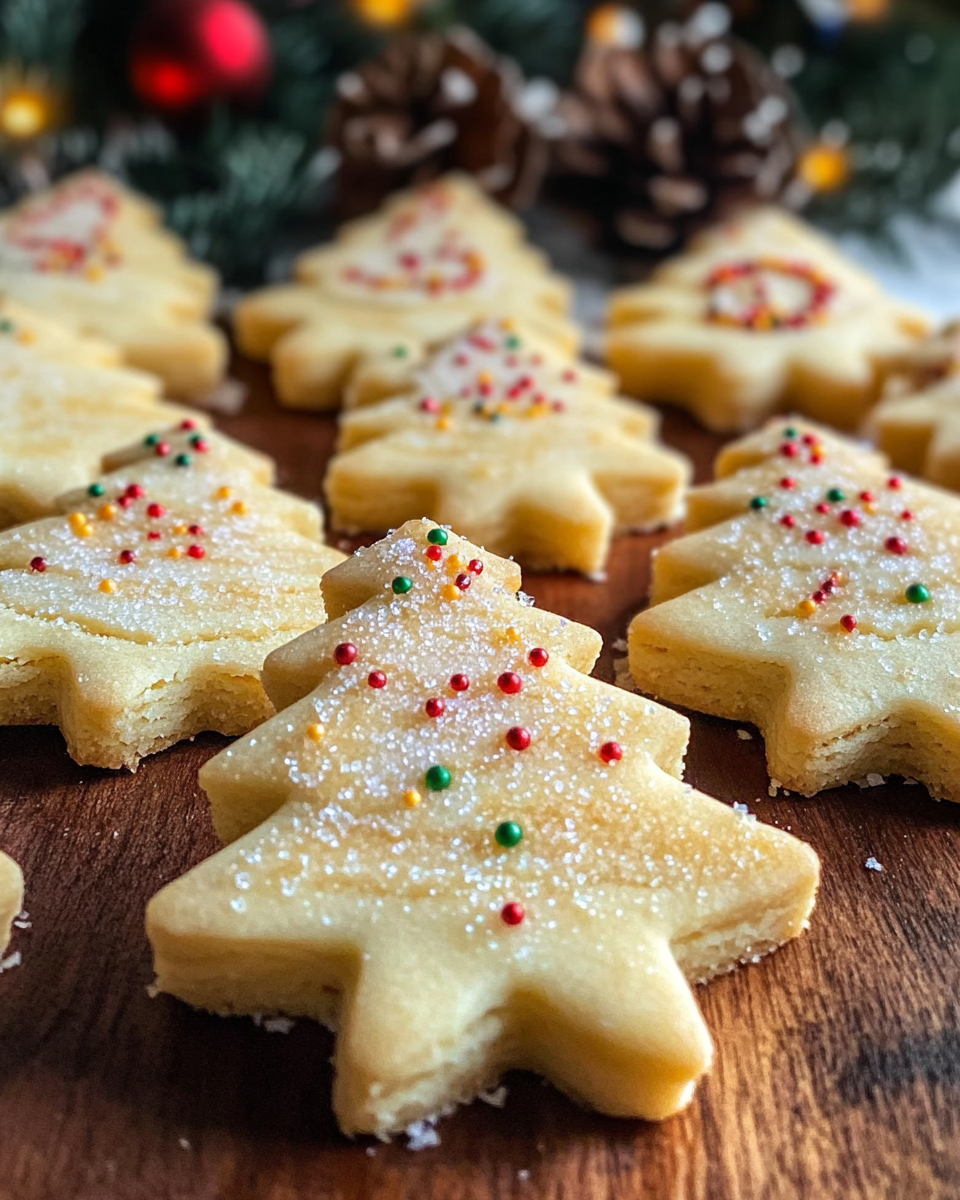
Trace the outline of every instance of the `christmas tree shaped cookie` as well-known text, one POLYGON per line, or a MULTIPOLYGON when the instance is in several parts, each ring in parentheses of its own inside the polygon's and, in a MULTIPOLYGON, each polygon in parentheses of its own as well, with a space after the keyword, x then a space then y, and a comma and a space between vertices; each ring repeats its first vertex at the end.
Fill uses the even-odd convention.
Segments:
MULTIPOLYGON (((158 380, 144 373, 108 365, 115 354, 101 343, 74 335, 11 301, 0 305, 0 528, 56 512, 56 497, 66 489, 84 484, 101 472, 103 456, 120 442, 138 438, 188 416, 187 410, 160 401, 158 380)), ((208 418, 196 417, 198 427, 208 427, 208 418)))
POLYGON ((332 571, 323 582, 332 622, 274 653, 265 670, 266 686, 282 713, 208 763, 201 773, 220 836, 239 839, 154 897, 147 918, 160 988, 218 1013, 283 1012, 339 1022, 334 1106, 343 1130, 387 1135, 473 1098, 512 1065, 536 1069, 582 1101, 614 1114, 662 1118, 684 1106, 711 1059, 711 1042, 689 987, 800 933, 813 902, 819 865, 810 848, 694 791, 679 780, 689 723, 672 711, 587 676, 601 645, 594 631, 522 604, 517 567, 426 521, 414 521, 332 571))
POLYGON ((23 878, 19 866, 10 858, 0 851, 0 955, 2 955, 8 945, 13 921, 21 911, 23 903, 23 878))
POLYGON ((886 396, 870 415, 869 430, 895 467, 920 475, 932 482, 955 491, 960 490, 960 326, 959 322, 917 345, 914 351, 903 356, 896 363, 886 396))
POLYGON ((208 267, 189 260, 179 239, 161 227, 159 215, 152 205, 99 172, 84 171, 0 214, 0 291, 80 331, 104 338, 118 346, 128 364, 156 373, 173 394, 188 397, 202 395, 220 382, 226 359, 226 344, 222 334, 207 323, 217 285, 216 274, 208 267))
POLYGON ((111 472, 62 500, 63 515, 23 525, 0 535, 0 724, 56 723, 76 761, 105 767, 136 766, 140 758, 207 728, 230 734, 245 732, 273 711, 260 682, 260 668, 267 653, 325 618, 318 582, 323 572, 343 557, 320 543, 320 519, 316 507, 263 485, 272 470, 268 459, 217 435, 200 432, 188 420, 178 429, 153 435, 105 460, 111 472))
POLYGON ((496 554, 518 557, 530 566, 596 572, 603 568, 614 532, 659 526, 678 518, 689 471, 685 458, 654 443, 657 416, 645 407, 615 398, 610 377, 545 344, 520 323, 489 320, 434 349, 420 369, 397 367, 408 359, 391 354, 371 358, 357 370, 356 389, 359 399, 393 392, 392 398, 342 414, 338 455, 331 462, 325 485, 334 525, 348 530, 385 530, 421 514, 452 525, 496 554))
POLYGON ((705 426, 721 432, 750 429, 775 411, 795 409, 812 418, 845 429, 854 429, 878 394, 886 358, 904 348, 927 330, 925 318, 885 295, 873 278, 844 258, 831 242, 788 213, 770 208, 726 223, 696 239, 688 251, 662 265, 648 283, 623 289, 612 298, 606 347, 608 362, 630 394, 677 404, 693 413, 705 426))
POLYGON ((271 358, 280 401, 297 407, 330 408, 337 407, 359 356, 409 342, 415 347, 453 337, 490 311, 502 316, 519 315, 542 337, 568 350, 576 344, 577 333, 565 314, 569 299, 569 286, 550 272, 539 252, 524 243, 522 226, 465 178, 452 176, 392 199, 380 213, 345 225, 334 243, 305 253, 296 264, 296 282, 257 291, 240 303, 236 312, 236 329, 241 349, 254 358, 271 358))
POLYGON ((654 696, 720 716, 755 723, 765 736, 770 775, 787 788, 808 794, 874 773, 900 773, 922 780, 934 796, 960 800, 960 568, 960 500, 889 471, 883 457, 811 424, 779 420, 724 450, 717 462, 718 482, 690 492, 687 535, 662 549, 655 559, 652 607, 635 618, 629 630, 630 667, 637 684, 654 696))

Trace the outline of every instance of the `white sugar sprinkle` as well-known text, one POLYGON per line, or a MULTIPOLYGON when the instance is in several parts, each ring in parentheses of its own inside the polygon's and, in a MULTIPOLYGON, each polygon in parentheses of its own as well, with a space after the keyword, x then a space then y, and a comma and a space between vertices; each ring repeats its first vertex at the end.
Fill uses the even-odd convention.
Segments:
POLYGON ((407 1148, 412 1151, 417 1151, 434 1147, 440 1144, 440 1136, 432 1124, 425 1120, 419 1120, 412 1123, 406 1128, 405 1132, 409 1140, 407 1148))
POLYGON ((866 860, 865 865, 866 869, 873 871, 880 872, 883 870, 882 864, 874 857, 872 856, 866 860))

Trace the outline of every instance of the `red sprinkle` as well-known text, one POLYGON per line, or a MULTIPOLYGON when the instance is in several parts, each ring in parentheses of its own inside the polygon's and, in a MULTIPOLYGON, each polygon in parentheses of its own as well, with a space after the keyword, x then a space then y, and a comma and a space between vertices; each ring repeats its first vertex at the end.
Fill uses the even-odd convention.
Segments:
POLYGON ((900 514, 902 519, 908 521, 912 520, 915 517, 911 510, 905 510, 900 514))
POLYGON ((443 715, 445 708, 445 704, 442 698, 431 698, 426 701, 425 707, 425 711, 428 717, 433 718, 438 718, 443 715))
POLYGON ((872 492, 864 490, 859 495, 860 500, 866 503, 874 502, 875 496, 872 492))
POLYGON ((148 540, 160 540, 162 535, 158 532, 154 531, 150 531, 147 535, 148 540))
POLYGON ((172 450, 169 442, 162 441, 156 444, 155 451, 156 456, 163 457, 168 456, 172 450))
POLYGON ((442 547, 435 545, 429 545, 425 552, 426 556, 432 561, 437 562, 441 560, 443 553, 442 547))
POLYGON ((125 494, 132 499, 139 499, 144 497, 146 493, 142 485, 135 483, 130 483, 125 490, 125 494))
POLYGON ((623 750, 619 743, 615 741, 611 741, 602 744, 599 749, 599 755, 602 761, 608 764, 620 761, 623 756, 623 750))
POLYGON ((42 556, 35 556, 30 563, 30 567, 34 572, 42 573, 46 571, 47 567, 47 562, 42 556))
POLYGON ((907 553, 908 547, 906 542, 902 539, 896 536, 892 536, 886 539, 885 544, 886 549, 892 553, 899 555, 907 553))
POLYGON ((817 604, 822 604, 826 598, 826 593, 822 590, 817 590, 812 595, 812 600, 817 604))
POLYGON ((533 667, 540 668, 544 667, 549 660, 549 654, 544 648, 535 648, 530 650, 528 656, 528 660, 533 667))
POLYGON ((513 926, 517 926, 521 924, 525 916, 525 911, 522 905, 517 902, 511 902, 504 905, 501 911, 501 919, 506 925, 513 926))
POLYGON ((815 436, 809 433, 803 435, 802 440, 803 444, 810 446, 815 445, 817 440, 815 436))
POLYGON ((153 502, 146 509, 148 517, 155 519, 161 518, 165 515, 166 511, 163 505, 153 502))
POLYGON ((420 410, 432 414, 439 413, 441 406, 438 400, 434 398, 429 397, 423 399, 420 404, 420 410))
POLYGON ((343 666, 352 664, 358 658, 358 650, 355 644, 348 642, 337 645, 334 651, 334 656, 335 660, 339 665, 343 666))
POLYGON ((180 424, 180 429, 184 431, 192 431, 197 428, 197 424, 195 420, 191 419, 185 419, 180 424))
POLYGON ((469 678, 466 674, 458 673, 451 676, 449 683, 450 688, 456 692, 461 692, 465 691, 469 688, 470 684, 469 678))
POLYGON ((194 536, 205 536, 205 531, 202 526, 195 524, 189 526, 188 532, 194 536))
POLYGON ((472 580, 470 575, 466 573, 459 573, 454 580, 456 587, 462 591, 466 591, 470 587, 472 580))
POLYGON ((900 477, 896 476, 891 476, 888 480, 888 488, 895 490, 902 488, 902 481, 900 477))
POLYGON ((830 512, 830 505, 824 502, 820 502, 815 507, 815 511, 821 514, 826 514, 830 512))
POLYGON ((209 451, 209 442, 202 438, 197 438, 191 443, 192 449, 199 453, 204 453, 209 451))
POLYGON ((522 680, 520 676, 514 672, 504 672, 498 677, 497 684, 498 688, 506 694, 511 695, 519 693, 522 688, 522 680))
POLYGON ((809 461, 814 465, 820 465, 823 460, 823 454, 819 451, 815 451, 811 453, 809 461))
POLYGON ((506 734, 506 741, 509 747, 517 751, 521 751, 525 750, 530 746, 532 738, 530 732, 526 729, 522 727, 511 727, 506 734))
POLYGON ((122 564, 130 564, 136 562, 136 555, 134 551, 130 549, 122 549, 118 555, 118 561, 122 564))
POLYGON ((805 535, 806 540, 811 544, 816 545, 822 544, 825 540, 825 534, 819 530, 809 530, 805 535))
POLYGON ((472 559, 468 564, 468 570, 471 574, 478 575, 482 574, 484 567, 484 565, 482 561, 478 559, 472 559))
POLYGON ((780 487, 783 489, 793 489, 796 485, 796 481, 791 477, 785 477, 780 480, 780 487))
POLYGON ((839 519, 844 526, 855 527, 859 525, 861 521, 860 514, 853 510, 848 509, 842 511, 839 515, 839 519))
POLYGON ((852 614, 845 614, 840 619, 840 624, 846 632, 853 632, 857 627, 857 620, 852 614))
POLYGON ((790 458, 798 457, 799 452, 798 448, 794 442, 785 442, 780 447, 780 452, 782 456, 790 458))
POLYGON ((793 528, 796 524, 796 518, 790 514, 786 514, 780 518, 780 524, 788 528, 793 528))
POLYGON ((381 689, 386 685, 387 679, 385 674, 382 671, 376 670, 369 674, 367 681, 370 687, 377 689, 381 689))
POLYGON ((193 544, 188 547, 187 554, 194 559, 200 559, 204 558, 206 552, 203 546, 197 544, 193 544))

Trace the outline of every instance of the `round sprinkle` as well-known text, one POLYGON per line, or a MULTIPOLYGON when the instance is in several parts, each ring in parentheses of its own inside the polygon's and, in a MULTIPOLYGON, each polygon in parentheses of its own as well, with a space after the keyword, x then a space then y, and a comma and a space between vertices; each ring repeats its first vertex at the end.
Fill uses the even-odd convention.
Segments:
POLYGON ((166 511, 163 505, 155 502, 147 505, 147 516, 153 519, 157 519, 161 518, 165 515, 166 511))
POLYGON ((783 489, 791 490, 797 485, 795 479, 791 477, 783 477, 780 481, 779 486, 783 489))
POLYGON ((461 692, 465 691, 469 688, 470 684, 469 678, 466 674, 458 673, 451 676, 449 682, 450 688, 455 692, 461 692))
POLYGON ((427 397, 420 401, 420 407, 421 411, 432 414, 439 413, 441 407, 439 401, 435 398, 431 397, 427 397))
POLYGON ((458 586, 454 583, 447 583, 441 590, 441 594, 444 599, 451 601, 461 598, 462 593, 458 586))
POLYGON ((414 585, 412 581, 409 577, 399 576, 392 579, 391 587, 394 594, 401 595, 409 593, 414 585))
POLYGON ((857 527, 861 522, 860 515, 854 510, 847 509, 840 512, 839 519, 842 524, 848 527, 857 527))
POLYGON ((603 762, 609 764, 620 761, 623 756, 623 750, 619 743, 615 741, 610 741, 602 744, 599 749, 599 756, 603 762))
POLYGON ((782 444, 780 448, 781 455, 788 458, 794 458, 798 456, 799 452, 797 445, 793 441, 789 441, 782 444))
POLYGON ((248 506, 243 500, 236 500, 231 506, 231 512, 237 515, 245 515, 250 511, 248 506))
POLYGON ((482 561, 478 559, 472 559, 468 564, 468 570, 471 574, 476 575, 482 574, 484 567, 484 565, 482 561))
POLYGON ((138 483, 130 483, 125 490, 125 495, 135 500, 143 498, 146 493, 142 485, 138 483))
POLYGON ((157 446, 161 439, 159 434, 153 433, 148 435, 144 439, 144 445, 151 448, 157 446))
POLYGON ((902 487, 902 481, 900 477, 896 476, 892 476, 888 479, 887 486, 893 490, 900 490, 902 487))
POLYGON ((319 723, 312 723, 307 726, 306 733, 309 738, 315 742, 320 742, 323 738, 325 734, 325 729, 323 725, 319 723))
POLYGON ((426 548, 425 554, 427 558, 434 562, 438 562, 442 559, 443 551, 439 545, 431 545, 426 548))
POLYGON ((507 848, 515 847, 523 838, 523 831, 521 826, 517 822, 511 821, 504 821, 497 826, 495 833, 495 840, 501 846, 507 848))
POLYGON ((407 347, 403 345, 396 345, 391 352, 392 356, 398 358, 403 358, 407 357, 408 351, 407 347))
POLYGON ((815 507, 815 511, 820 514, 827 514, 830 510, 830 506, 825 502, 820 502, 815 507))
POLYGON ((851 614, 846 614, 840 617, 840 624, 844 631, 851 633, 857 628, 857 619, 851 614))
POLYGON ((370 687, 378 690, 385 687, 387 680, 386 676, 382 671, 376 670, 369 674, 367 682, 370 687))
POLYGON ((155 454, 160 457, 165 457, 169 455, 171 451, 171 447, 169 443, 165 441, 159 441, 155 443, 155 454))
POLYGON ((233 491, 231 487, 223 486, 217 490, 216 497, 217 498, 222 500, 231 498, 233 491))
POLYGON ((795 610, 798 616, 803 617, 809 617, 816 609, 816 605, 814 601, 808 598, 799 602, 795 610))
POLYGON ((795 439, 798 435, 798 431, 795 427, 789 426, 783 430, 783 438, 790 440, 795 439))
POLYGON ((504 905, 501 911, 501 918, 504 923, 509 926, 518 926, 524 921, 525 913, 523 906, 516 902, 511 902, 504 905))
POLYGON ((197 423, 194 419, 188 418, 181 421, 179 428, 183 431, 187 432, 195 430, 197 427, 197 423))
POLYGON ((914 513, 910 510, 903 510, 900 515, 901 519, 906 521, 910 521, 914 519, 914 513))
POLYGON ((792 528, 796 526, 796 518, 791 514, 784 514, 780 519, 780 524, 787 528, 792 528))
POLYGON ((199 453, 206 453, 209 449, 209 444, 205 438, 201 435, 195 435, 189 439, 190 445, 199 453))
POLYGON ((40 556, 37 556, 31 559, 30 566, 31 570, 40 573, 45 572, 48 564, 44 558, 40 556))
POLYGON ((204 558, 206 552, 203 546, 196 544, 191 544, 188 548, 187 553, 191 558, 198 559, 204 558))
POLYGON ((821 545, 825 540, 825 534, 819 530, 808 530, 805 535, 807 542, 813 545, 821 545))
POLYGON ((889 552, 899 555, 907 554, 908 547, 906 541, 900 537, 893 536, 886 538, 885 547, 889 552))
POLYGON ((457 589, 458 589, 462 592, 468 590, 472 582, 471 576, 466 573, 461 573, 456 576, 454 583, 457 589))
POLYGON ((108 578, 104 578, 99 585, 99 589, 102 593, 111 594, 115 592, 116 588, 114 582, 108 578))
POLYGON ((105 488, 103 484, 99 482, 93 482, 87 489, 87 493, 92 497, 98 498, 105 494, 105 488))
POLYGON ((186 467, 190 466, 192 460, 190 455, 185 453, 180 453, 174 458, 175 465, 179 467, 186 467))
POLYGON ((425 774, 425 782, 427 787, 432 791, 441 791, 446 789, 450 786, 452 778, 451 773, 448 768, 442 765, 432 765, 425 774))
POLYGON ((167 553, 167 557, 174 559, 178 559, 182 557, 182 552, 180 548, 176 546, 171 546, 167 553))
POLYGON ((337 664, 343 666, 352 664, 358 658, 358 650, 355 644, 348 642, 337 645, 334 651, 334 657, 337 664))
POLYGON ((193 524, 188 527, 188 533, 194 536, 205 536, 205 531, 201 525, 193 524))
POLYGON ((921 583, 915 583, 908 586, 905 592, 905 596, 908 602, 913 603, 927 603, 931 598, 931 594, 928 588, 921 583))
POLYGON ((750 508, 753 510, 758 511, 767 508, 769 503, 767 498, 763 496, 755 496, 750 501, 750 508))
POLYGON ((833 503, 838 503, 845 500, 846 496, 842 489, 835 487, 828 490, 826 494, 826 499, 833 503))
POLYGON ((430 530, 427 536, 427 539, 432 545, 443 546, 447 545, 449 538, 447 531, 439 527, 430 530))
POLYGON ((519 751, 525 750, 530 746, 532 739, 530 732, 526 729, 522 727, 511 727, 506 734, 506 741, 508 746, 512 749, 519 751))
POLYGON ((541 668, 545 666, 549 660, 549 654, 546 649, 538 647, 530 650, 527 657, 531 665, 537 668, 541 668))
POLYGON ((422 795, 417 789, 407 789, 404 793, 404 803, 409 808, 413 808, 419 805, 422 800, 422 795))
POLYGON ((136 560, 136 553, 131 549, 122 549, 118 555, 118 562, 125 565, 134 563, 136 560))
POLYGON ((500 690, 506 694, 511 695, 519 693, 522 688, 522 680, 520 676, 514 672, 504 672, 497 678, 497 685, 500 690))
POLYGON ((425 711, 427 716, 434 719, 438 718, 443 715, 445 708, 445 702, 440 698, 429 698, 425 704, 425 711))
POLYGON ((871 503, 876 500, 875 494, 868 490, 864 490, 859 493, 859 499, 865 503, 871 503))

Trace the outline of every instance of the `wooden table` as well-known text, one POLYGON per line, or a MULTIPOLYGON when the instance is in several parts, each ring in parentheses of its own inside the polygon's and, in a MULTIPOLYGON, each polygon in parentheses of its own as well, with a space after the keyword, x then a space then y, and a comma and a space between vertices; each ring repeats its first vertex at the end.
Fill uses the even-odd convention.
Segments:
MULTIPOLYGON (((532 1077, 512 1076, 503 1110, 478 1103, 440 1124, 441 1146, 420 1153, 341 1138, 329 1110, 331 1036, 303 1020, 287 1035, 266 1032, 247 1019, 224 1020, 194 1012, 169 997, 149 999, 150 953, 143 931, 143 907, 153 892, 217 848, 196 770, 225 740, 210 734, 146 760, 136 775, 79 768, 67 757, 59 733, 43 728, 0 730, 0 844, 24 865, 31 927, 14 936, 24 964, 0 976, 0 1200, 527 1200, 744 1200, 960 1197, 960 806, 932 803, 920 786, 846 787, 811 800, 769 799, 761 742, 740 740, 733 725, 694 715, 687 779, 726 801, 738 800, 811 842, 823 858, 824 881, 810 932, 769 959, 716 981, 697 993, 718 1049, 716 1065, 685 1113, 661 1125, 609 1119, 582 1110, 532 1077), (884 864, 882 874, 864 869, 870 855, 884 864)), ((278 409, 261 368, 239 362, 235 371, 252 386, 242 413, 219 421, 224 430, 277 456, 282 485, 316 499, 335 430, 333 419, 278 409)), ((524 585, 542 605, 599 628, 607 643, 599 674, 613 678, 613 646, 646 596, 650 549, 663 537, 631 537, 616 543, 606 583, 527 575, 524 585)), ((719 441, 672 415, 665 424, 667 440, 692 454, 704 479, 719 441)))

